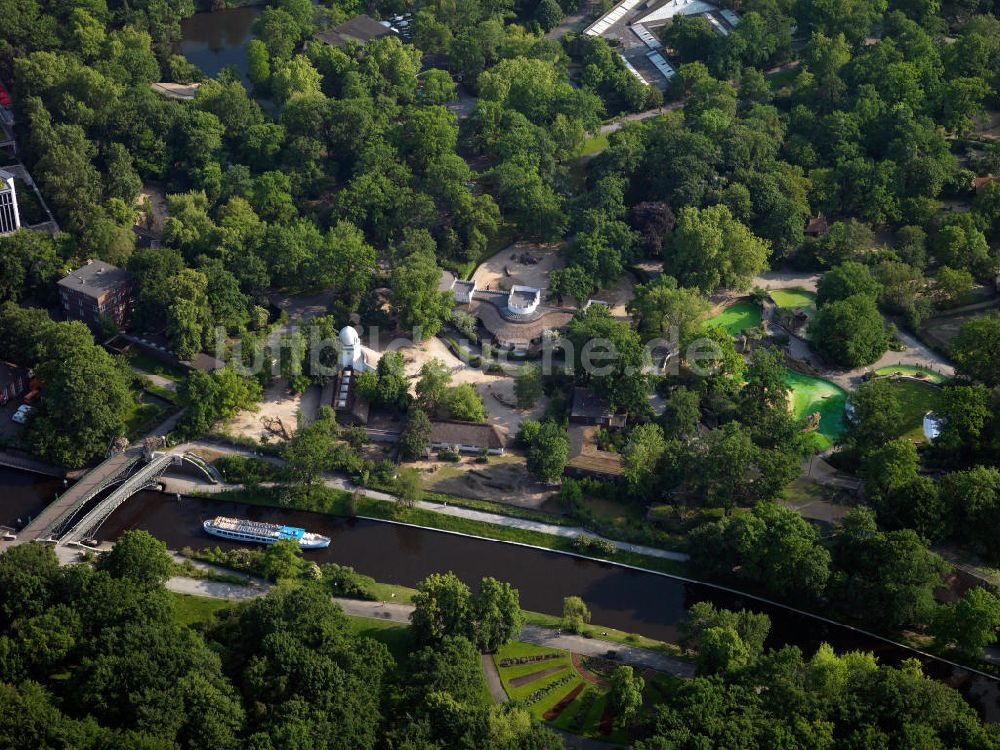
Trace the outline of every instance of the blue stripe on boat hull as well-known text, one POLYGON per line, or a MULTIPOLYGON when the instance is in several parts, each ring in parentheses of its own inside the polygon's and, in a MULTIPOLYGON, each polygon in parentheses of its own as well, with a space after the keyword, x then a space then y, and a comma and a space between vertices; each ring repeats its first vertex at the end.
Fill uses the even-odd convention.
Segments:
MULTIPOLYGON (((271 538, 247 538, 241 535, 212 527, 206 522, 203 527, 208 534, 230 541, 249 543, 256 543, 270 545, 283 540, 271 538)), ((301 549, 314 549, 325 548, 330 545, 330 539, 323 537, 315 542, 310 542, 300 539, 298 543, 301 549)), ((295 537, 288 537, 287 538, 292 539, 295 537)))

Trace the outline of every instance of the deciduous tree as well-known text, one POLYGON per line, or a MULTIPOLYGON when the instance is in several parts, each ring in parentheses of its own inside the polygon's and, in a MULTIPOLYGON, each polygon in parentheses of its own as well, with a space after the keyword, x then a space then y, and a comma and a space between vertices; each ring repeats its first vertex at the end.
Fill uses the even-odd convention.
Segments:
POLYGON ((642 694, 645 686, 645 681, 641 676, 635 675, 632 666, 618 665, 611 675, 610 684, 609 702, 615 714, 615 724, 620 727, 628 727, 636 718, 643 702, 642 694))
POLYGON ((765 269, 770 252, 770 243, 756 236, 743 224, 735 219, 727 206, 717 205, 702 209, 687 207, 679 210, 676 227, 663 254, 669 267, 675 269, 678 281, 685 286, 697 287, 706 293, 713 293, 720 288, 747 289, 752 278, 765 269))
POLYGON ((453 573, 449 572, 445 574, 433 573, 418 584, 412 601, 414 609, 410 616, 411 626, 414 636, 419 643, 431 644, 440 642, 445 636, 459 636, 472 638, 473 634, 473 599, 470 589, 453 573))
POLYGON ((822 355, 834 363, 842 366, 854 368, 870 364, 878 360, 888 348, 889 336, 882 316, 871 297, 861 294, 827 304, 818 311, 809 331, 812 345, 822 355))

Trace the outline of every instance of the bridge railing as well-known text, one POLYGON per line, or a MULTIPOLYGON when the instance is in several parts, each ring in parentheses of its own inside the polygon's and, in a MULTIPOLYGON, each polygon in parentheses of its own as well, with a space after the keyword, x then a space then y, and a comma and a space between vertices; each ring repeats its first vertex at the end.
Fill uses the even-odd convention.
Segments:
POLYGON ((121 479, 123 475, 127 474, 142 457, 137 453, 123 457, 121 454, 110 457, 97 466, 53 502, 49 507, 53 509, 51 518, 47 515, 48 508, 37 516, 34 522, 30 524, 22 531, 21 535, 40 540, 50 539, 60 534, 82 508, 96 496, 121 479))
POLYGON ((63 542, 76 542, 92 536, 109 516, 123 503, 134 494, 155 484, 156 478, 174 461, 173 454, 156 454, 151 461, 137 471, 70 528, 64 536, 63 542))
POLYGON ((200 457, 195 454, 186 452, 181 455, 181 459, 199 469, 205 476, 207 480, 213 484, 220 484, 225 483, 225 479, 217 469, 200 457))

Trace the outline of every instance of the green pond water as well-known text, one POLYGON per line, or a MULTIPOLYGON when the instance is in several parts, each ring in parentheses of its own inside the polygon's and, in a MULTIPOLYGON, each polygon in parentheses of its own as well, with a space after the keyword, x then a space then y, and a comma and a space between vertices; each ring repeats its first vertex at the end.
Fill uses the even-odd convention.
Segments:
POLYGON ((814 307, 815 301, 815 294, 805 290, 795 289, 782 289, 769 292, 770 296, 776 305, 781 308, 810 308, 814 307))
POLYGON ((748 300, 744 300, 731 305, 718 314, 705 321, 708 326, 722 328, 734 337, 744 330, 760 325, 762 319, 762 315, 760 306, 748 300))
POLYGON ((843 389, 829 381, 808 376, 788 369, 785 380, 792 392, 792 414, 797 419, 803 419, 815 412, 820 412, 820 428, 814 433, 818 447, 822 449, 830 446, 845 431, 844 412, 847 394, 843 389))
POLYGON ((922 375, 924 380, 935 383, 941 383, 947 380, 946 376, 928 369, 917 366, 909 365, 896 365, 879 368, 874 371, 874 374, 880 376, 903 375, 916 377, 922 375))

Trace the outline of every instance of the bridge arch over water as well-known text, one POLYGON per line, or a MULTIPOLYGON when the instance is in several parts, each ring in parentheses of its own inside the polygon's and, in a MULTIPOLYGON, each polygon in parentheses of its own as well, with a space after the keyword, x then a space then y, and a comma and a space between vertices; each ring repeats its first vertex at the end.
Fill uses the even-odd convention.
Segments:
POLYGON ((222 482, 223 478, 216 469, 195 454, 186 453, 153 452, 137 447, 132 447, 111 456, 82 477, 77 483, 55 500, 17 535, 19 541, 46 541, 60 544, 75 543, 91 537, 112 512, 133 495, 145 489, 156 487, 160 476, 172 465, 186 465, 195 469, 213 484, 222 482), (114 486, 118 486, 84 514, 79 515, 89 503, 114 486))

